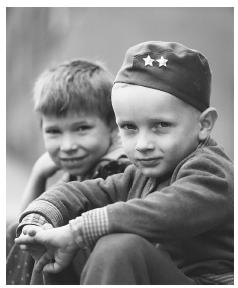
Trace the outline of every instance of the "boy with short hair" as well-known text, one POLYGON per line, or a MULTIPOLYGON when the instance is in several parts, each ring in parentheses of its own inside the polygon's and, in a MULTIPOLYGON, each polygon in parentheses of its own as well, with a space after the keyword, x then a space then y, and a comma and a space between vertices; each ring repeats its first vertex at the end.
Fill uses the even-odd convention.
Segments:
POLYGON ((47 153, 44 153, 34 165, 23 199, 22 207, 24 208, 33 200, 43 193, 46 189, 46 182, 56 171, 61 169, 66 172, 63 176, 63 181, 82 180, 94 178, 98 176, 105 178, 116 171, 121 172, 120 164, 123 164, 125 155, 121 147, 114 115, 111 103, 112 75, 102 64, 90 62, 82 59, 77 59, 60 64, 48 69, 41 74, 35 84, 33 96, 34 104, 34 110, 39 114, 44 142, 47 153), (115 164, 111 172, 107 169, 109 162, 111 166, 115 164))
POLYGON ((83 249, 90 250, 91 254, 78 280, 82 284, 228 284, 233 282, 233 165, 222 149, 210 136, 217 117, 216 109, 209 107, 211 75, 207 60, 200 52, 190 49, 179 43, 170 42, 150 41, 136 45, 128 50, 123 64, 115 79, 112 95, 112 102, 125 151, 132 163, 123 174, 114 175, 105 180, 99 179, 80 183, 74 182, 58 186, 46 192, 29 206, 21 216, 19 228, 20 237, 15 240, 24 249, 28 250, 34 255, 36 245, 43 245, 45 249, 36 265, 36 269, 45 273, 58 273, 70 265, 76 252, 83 249), (55 228, 45 232, 40 226, 50 222, 55 228), (40 221, 31 222, 37 216, 40 221))
MULTIPOLYGON (((26 208, 29 203, 39 196, 46 190, 47 182, 58 170, 62 170, 64 173, 59 181, 66 182, 77 180, 93 179, 99 177, 105 178, 115 173, 123 172, 125 168, 129 163, 122 148, 120 139, 111 102, 111 91, 113 83, 112 76, 108 70, 101 64, 81 59, 77 59, 59 64, 43 72, 37 80, 34 86, 33 98, 34 102, 34 109, 39 115, 42 133, 46 151, 36 162, 33 167, 30 177, 23 195, 22 210, 26 208)), ((16 226, 14 222, 14 225, 8 227, 7 244, 8 248, 7 257, 7 284, 26 284, 30 283, 31 273, 33 263, 31 257, 24 255, 17 246, 13 245, 15 236, 16 226)))

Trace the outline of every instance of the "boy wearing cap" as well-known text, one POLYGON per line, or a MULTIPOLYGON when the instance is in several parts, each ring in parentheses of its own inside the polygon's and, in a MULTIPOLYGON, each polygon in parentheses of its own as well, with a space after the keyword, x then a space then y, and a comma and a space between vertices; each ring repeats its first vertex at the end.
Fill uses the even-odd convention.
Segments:
POLYGON ((87 249, 91 253, 77 282, 84 284, 232 284, 233 277, 233 165, 222 149, 210 136, 218 114, 214 108, 209 107, 211 73, 206 58, 199 52, 188 48, 178 43, 152 41, 139 44, 128 50, 123 64, 115 79, 112 94, 112 102, 125 151, 132 163, 123 173, 112 176, 105 180, 99 179, 81 183, 75 182, 58 186, 48 191, 29 205, 20 218, 19 234, 22 228, 21 236, 16 239, 17 243, 34 254, 37 246, 42 244, 45 248, 36 265, 36 269, 48 273, 58 273, 70 264, 78 249, 87 249), (32 213, 41 215, 41 225, 48 222, 57 228, 45 231, 24 220, 32 213))

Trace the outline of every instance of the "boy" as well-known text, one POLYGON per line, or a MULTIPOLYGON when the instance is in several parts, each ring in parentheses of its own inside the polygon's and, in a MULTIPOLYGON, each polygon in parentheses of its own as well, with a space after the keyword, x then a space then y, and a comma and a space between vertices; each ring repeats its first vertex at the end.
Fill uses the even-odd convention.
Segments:
MULTIPOLYGON (((42 73, 36 83, 34 89, 34 110, 39 113, 44 142, 47 153, 43 154, 34 165, 25 193, 22 207, 24 208, 33 200, 43 193, 46 188, 46 182, 56 171, 60 169, 68 173, 62 176, 64 181, 75 180, 82 180, 95 178, 96 174, 100 173, 100 177, 104 178, 111 173, 108 171, 101 176, 101 168, 110 162, 119 160, 123 162, 124 153, 120 145, 114 114, 111 103, 112 75, 101 65, 83 60, 75 60, 60 64, 42 73)), ((120 163, 115 162, 116 166, 120 163)))
MULTIPOLYGON (((103 66, 96 63, 78 59, 60 64, 43 72, 35 83, 33 96, 34 104, 34 109, 39 115, 44 143, 47 152, 42 155, 36 162, 32 170, 27 186, 23 195, 22 210, 26 208, 28 204, 43 193, 46 189, 47 181, 59 170, 65 171, 61 181, 67 182, 74 180, 81 180, 99 177, 105 178, 109 175, 116 173, 122 172, 129 163, 121 147, 115 117, 111 103, 111 91, 113 83, 111 74, 103 66)), ((16 225, 8 226, 8 239, 7 243, 9 252, 7 252, 7 283, 10 284, 27 284, 30 279, 32 267, 33 263, 31 257, 26 256, 15 246, 12 243, 15 237, 16 225)))
POLYGON ((152 41, 136 45, 127 51, 124 62, 116 77, 112 93, 112 102, 125 151, 133 165, 127 167, 124 173, 111 176, 104 181, 100 179, 80 183, 74 182, 56 187, 46 192, 29 206, 20 218, 19 232, 23 230, 16 242, 23 248, 34 254, 40 244, 46 248, 40 256, 35 268, 46 273, 58 273, 71 263, 76 251, 86 249, 92 251, 78 281, 82 284, 215 284, 233 283, 233 165, 222 149, 210 136, 217 117, 216 109, 209 107, 211 76, 209 66, 205 57, 197 51, 188 48, 178 43, 152 41), (40 227, 45 223, 49 223, 56 227, 46 232, 40 227), (40 221, 31 221, 37 216, 40 221))

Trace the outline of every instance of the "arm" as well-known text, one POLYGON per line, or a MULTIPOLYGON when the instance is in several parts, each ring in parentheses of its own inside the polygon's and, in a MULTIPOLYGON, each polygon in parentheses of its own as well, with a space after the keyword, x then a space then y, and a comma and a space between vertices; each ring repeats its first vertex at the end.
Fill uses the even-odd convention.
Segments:
POLYGON ((148 195, 145 199, 136 199, 130 200, 125 203, 115 203, 107 207, 107 211, 109 222, 109 233, 122 232, 128 232, 138 234, 153 241, 164 242, 177 239, 181 239, 194 236, 214 228, 233 218, 233 167, 231 163, 218 159, 220 158, 204 152, 203 155, 194 155, 191 159, 187 161, 174 173, 171 185, 148 195))
POLYGON ((20 221, 29 214, 35 213, 41 215, 50 223, 55 227, 64 225, 68 223, 70 219, 72 219, 80 215, 84 212, 93 209, 118 201, 126 201, 128 192, 131 184, 131 179, 135 170, 133 166, 129 166, 125 171, 125 173, 117 174, 109 177, 105 180, 101 179, 90 180, 82 182, 74 181, 69 183, 65 183, 55 186, 44 193, 29 205, 20 217, 20 221))
MULTIPOLYGON (((229 163, 221 163, 207 153, 201 157, 195 156, 185 163, 174 173, 171 185, 160 190, 151 193, 142 199, 132 199, 125 202, 119 202, 108 205, 104 208, 99 208, 85 213, 79 218, 83 218, 83 222, 79 219, 83 227, 81 230, 86 241, 91 246, 95 243, 98 238, 105 234, 114 233, 132 233, 137 234, 153 242, 157 242, 161 243, 195 236, 222 225, 227 221, 232 220, 233 214, 233 166, 229 163)), ((76 228, 78 219, 72 220, 76 228)))
POLYGON ((21 205, 21 211, 23 211, 31 202, 42 194, 46 189, 46 185, 48 178, 49 178, 59 169, 51 159, 48 153, 46 152, 38 159, 34 165, 23 195, 23 197, 21 205))
MULTIPOLYGON (((113 182, 108 186, 112 188, 105 194, 107 184, 113 179, 103 182, 90 182, 79 186, 82 196, 88 195, 86 203, 86 210, 82 209, 78 215, 87 210, 94 209, 83 214, 74 220, 76 226, 79 219, 83 218, 82 231, 83 237, 90 246, 100 237, 105 234, 112 233, 132 233, 137 234, 152 241, 161 242, 159 243, 186 237, 192 237, 222 224, 228 219, 233 218, 233 167, 230 163, 224 162, 204 152, 202 156, 194 156, 175 171, 171 185, 158 191, 156 190, 142 199, 137 198, 127 201, 124 189, 129 189, 130 185, 116 187, 119 189, 113 189, 113 182), (89 201, 90 197, 98 197, 97 191, 111 201, 100 202, 101 205, 89 205, 89 203, 100 204, 95 200, 89 201), (90 193, 92 183, 97 183, 102 188, 100 193, 96 189, 94 194, 90 193), (104 208, 98 208, 106 205, 104 208), (98 227, 104 227, 99 230, 98 227)), ((71 214, 71 219, 75 218, 77 214, 71 214)), ((121 175, 119 178, 124 179, 121 175)), ((127 183, 131 183, 131 179, 127 183)), ((61 225, 65 225, 62 221, 61 225)))

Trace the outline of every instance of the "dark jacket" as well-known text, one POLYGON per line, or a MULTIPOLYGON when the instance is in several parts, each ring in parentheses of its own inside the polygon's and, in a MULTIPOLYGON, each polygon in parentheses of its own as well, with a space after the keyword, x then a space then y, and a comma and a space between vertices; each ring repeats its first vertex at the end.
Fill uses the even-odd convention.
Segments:
POLYGON ((210 140, 191 154, 178 165, 170 178, 162 182, 158 179, 145 177, 134 165, 129 166, 124 173, 111 176, 105 180, 99 179, 81 182, 74 182, 60 185, 45 193, 31 204, 26 211, 22 214, 21 219, 29 213, 40 213, 55 226, 63 225, 83 212, 96 208, 106 206, 109 220, 109 233, 126 232, 138 234, 152 242, 163 246, 169 253, 179 268, 189 276, 199 275, 205 273, 224 273, 233 269, 233 164, 214 140, 210 140))

